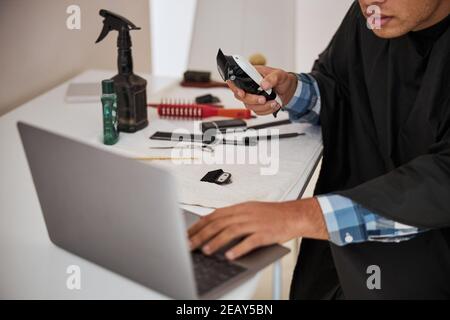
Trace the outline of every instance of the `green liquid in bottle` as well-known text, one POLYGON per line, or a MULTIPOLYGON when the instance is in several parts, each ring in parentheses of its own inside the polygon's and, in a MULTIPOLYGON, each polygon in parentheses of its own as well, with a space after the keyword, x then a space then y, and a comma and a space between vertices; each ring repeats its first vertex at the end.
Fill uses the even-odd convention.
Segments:
POLYGON ((103 110, 103 141, 105 145, 113 145, 118 142, 119 137, 118 126, 117 103, 117 97, 114 91, 114 84, 113 80, 102 80, 102 96, 101 98, 103 110))

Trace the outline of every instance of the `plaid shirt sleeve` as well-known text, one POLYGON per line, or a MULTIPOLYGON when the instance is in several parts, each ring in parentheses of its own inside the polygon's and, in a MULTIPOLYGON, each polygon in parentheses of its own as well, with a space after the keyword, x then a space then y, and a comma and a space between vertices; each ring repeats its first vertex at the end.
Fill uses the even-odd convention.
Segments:
POLYGON ((316 80, 311 75, 302 73, 300 74, 296 74, 298 81, 297 87, 293 97, 282 109, 288 112, 290 120, 294 122, 306 122, 314 124, 319 124, 319 118, 321 103, 319 88, 316 80))
MULTIPOLYGON (((383 217, 368 210, 350 199, 337 195, 331 194, 317 197, 322 210, 329 233, 330 241, 337 245, 341 246, 352 243, 356 243, 369 241, 390 242, 398 242, 408 240, 417 234, 426 230, 402 224, 383 217)), ((320 92, 317 82, 311 75, 302 73, 296 75, 298 79, 297 87, 293 97, 289 103, 282 108, 289 113, 290 120, 294 122, 306 122, 317 125, 320 124, 319 118, 321 106, 320 92)))
POLYGON ((317 197, 319 203, 323 213, 328 230, 330 241, 337 245, 341 246, 352 243, 356 243, 369 241, 388 242, 399 242, 411 239, 417 234, 428 230, 399 223, 383 217, 370 211, 348 198, 338 195, 330 194, 317 197))

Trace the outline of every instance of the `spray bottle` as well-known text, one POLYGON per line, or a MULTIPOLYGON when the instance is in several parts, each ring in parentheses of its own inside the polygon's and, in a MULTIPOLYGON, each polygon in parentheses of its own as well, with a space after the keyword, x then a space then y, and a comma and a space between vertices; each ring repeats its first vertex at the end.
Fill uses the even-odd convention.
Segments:
POLYGON ((125 132, 135 132, 144 128, 148 125, 147 111, 146 80, 133 73, 133 68, 132 53, 131 49, 132 45, 130 34, 130 30, 141 30, 130 21, 121 16, 106 10, 101 9, 99 13, 104 19, 103 23, 104 25, 100 35, 96 42, 97 43, 101 41, 113 30, 118 31, 118 38, 117 42, 118 52, 118 74, 112 78, 117 99, 118 121, 118 130, 125 132))

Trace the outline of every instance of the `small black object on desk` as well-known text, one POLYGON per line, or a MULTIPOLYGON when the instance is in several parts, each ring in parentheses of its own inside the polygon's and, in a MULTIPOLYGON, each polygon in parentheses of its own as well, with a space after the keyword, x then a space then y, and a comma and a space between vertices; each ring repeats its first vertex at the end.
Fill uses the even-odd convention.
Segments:
POLYGON ((189 82, 209 82, 211 77, 211 72, 207 71, 200 71, 192 70, 188 70, 184 73, 183 77, 184 81, 189 82))
POLYGON ((217 130, 223 132, 230 130, 242 131, 246 130, 247 126, 246 122, 244 120, 240 119, 230 119, 228 120, 222 120, 214 121, 202 122, 201 125, 201 131, 204 133, 209 130, 214 129, 212 130, 217 130))
POLYGON ((206 174, 200 181, 206 182, 219 184, 220 185, 227 184, 231 182, 231 173, 225 172, 221 169, 211 171, 206 174))
POLYGON ((225 133, 229 129, 234 129, 237 131, 243 131, 251 129, 256 130, 272 127, 290 124, 293 123, 289 119, 270 122, 260 124, 247 127, 247 123, 241 119, 233 119, 229 120, 225 120, 202 122, 201 125, 201 129, 203 133, 210 129, 215 129, 225 133))
POLYGON ((219 98, 210 94, 204 94, 206 95, 199 96, 195 98, 195 102, 198 104, 212 104, 219 103, 221 102, 219 98))

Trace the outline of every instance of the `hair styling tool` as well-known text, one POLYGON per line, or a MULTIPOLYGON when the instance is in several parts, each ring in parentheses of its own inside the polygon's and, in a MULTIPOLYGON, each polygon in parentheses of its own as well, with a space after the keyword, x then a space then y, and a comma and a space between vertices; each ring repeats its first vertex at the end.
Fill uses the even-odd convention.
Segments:
POLYGON ((212 105, 204 104, 196 104, 174 103, 161 103, 159 104, 149 104, 150 107, 156 107, 158 111, 159 116, 163 117, 184 118, 190 118, 201 119, 214 116, 218 116, 235 118, 242 119, 251 119, 251 111, 247 109, 222 109, 212 105))
MULTIPOLYGON (((219 72, 224 81, 230 80, 239 88, 250 94, 260 95, 264 96, 268 100, 276 100, 279 105, 282 106, 282 102, 273 89, 263 90, 260 86, 261 81, 262 83, 263 78, 260 73, 256 70, 254 66, 241 56, 237 55, 227 56, 219 49, 216 59, 219 72)), ((279 109, 273 113, 275 118, 279 110, 279 109)))

